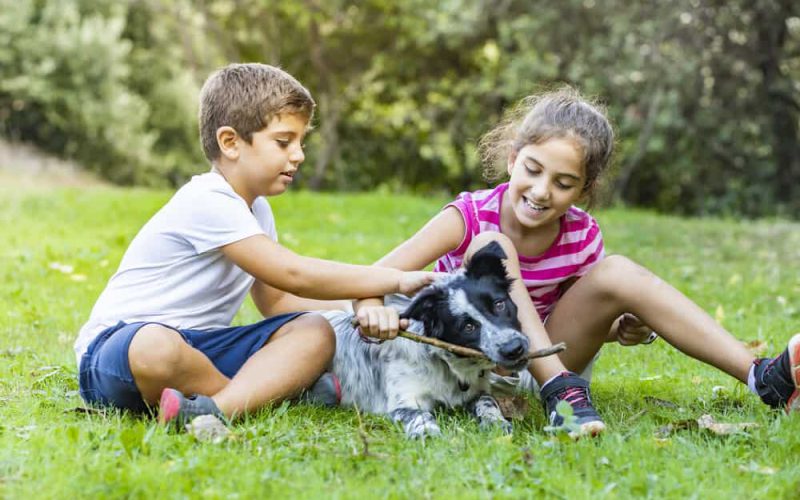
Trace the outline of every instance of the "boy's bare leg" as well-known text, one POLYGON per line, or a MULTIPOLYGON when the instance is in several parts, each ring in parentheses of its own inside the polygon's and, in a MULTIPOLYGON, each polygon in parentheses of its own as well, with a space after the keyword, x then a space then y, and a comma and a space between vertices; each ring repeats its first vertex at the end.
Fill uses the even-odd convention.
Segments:
POLYGON ((136 333, 131 342, 128 353, 130 367, 137 387, 146 403, 156 405, 164 388, 172 387, 186 394, 194 393, 208 395, 215 394, 224 388, 229 381, 202 352, 190 346, 179 333, 172 329, 156 324, 149 324, 144 326, 136 333))
POLYGON ((623 313, 628 312, 636 315, 669 343, 684 353, 718 368, 745 383, 754 358, 744 345, 736 339, 704 311, 676 289, 647 270, 625 257, 610 256, 599 263, 565 293, 548 319, 547 329, 553 342, 566 341, 568 349, 559 355, 565 366, 576 373, 582 371, 601 347, 614 320, 623 313))
POLYGON ((249 359, 225 387, 212 396, 219 409, 230 418, 297 395, 316 380, 329 365, 335 350, 335 336, 330 324, 319 315, 307 314, 289 322, 275 332, 266 345, 249 359))
POLYGON ((306 314, 287 323, 275 332, 265 346, 247 361, 233 379, 227 379, 202 352, 188 345, 180 334, 169 328, 153 324, 142 327, 132 340, 129 350, 129 363, 137 386, 147 404, 156 405, 163 389, 169 386, 185 394, 197 394, 210 395, 222 412, 229 417, 257 409, 269 402, 277 402, 296 395, 314 382, 330 363, 335 349, 335 337, 329 323, 320 315, 306 314))

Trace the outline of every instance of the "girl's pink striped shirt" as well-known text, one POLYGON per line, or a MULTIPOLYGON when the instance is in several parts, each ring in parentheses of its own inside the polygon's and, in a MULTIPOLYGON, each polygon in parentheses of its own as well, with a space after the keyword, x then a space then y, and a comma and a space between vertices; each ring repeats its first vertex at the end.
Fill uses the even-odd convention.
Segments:
MULTIPOLYGON (((600 229, 595 219, 583 210, 573 206, 562 216, 559 234, 549 248, 537 257, 519 256, 522 277, 537 310, 543 320, 550 314, 561 295, 561 284, 573 277, 580 277, 604 257, 604 248, 600 229)), ((446 254, 437 261, 434 270, 441 272, 450 272, 462 266, 464 254, 474 236, 485 231, 502 232, 500 225, 500 215, 502 199, 508 187, 508 183, 503 183, 492 189, 461 193, 455 200, 447 205, 455 207, 461 214, 466 224, 465 236, 458 248, 446 254)))

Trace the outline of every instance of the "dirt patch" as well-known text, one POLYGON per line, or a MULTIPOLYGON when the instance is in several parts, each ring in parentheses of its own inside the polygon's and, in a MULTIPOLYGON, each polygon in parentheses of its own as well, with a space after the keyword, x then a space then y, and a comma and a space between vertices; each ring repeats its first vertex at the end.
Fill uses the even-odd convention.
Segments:
POLYGON ((0 138, 0 187, 46 187, 67 186, 80 187, 104 185, 106 183, 95 176, 83 170, 75 163, 57 158, 41 151, 29 144, 9 142, 0 138))

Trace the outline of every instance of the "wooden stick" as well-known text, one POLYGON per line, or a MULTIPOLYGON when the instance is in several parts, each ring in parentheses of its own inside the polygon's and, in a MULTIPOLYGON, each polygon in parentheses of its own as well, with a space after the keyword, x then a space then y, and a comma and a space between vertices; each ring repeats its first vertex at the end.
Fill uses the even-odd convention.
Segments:
MULTIPOLYGON (((449 352, 467 357, 489 359, 482 351, 460 346, 433 338, 411 333, 404 331, 399 331, 398 336, 420 343, 422 343, 443 349, 449 352)), ((547 348, 532 351, 526 354, 525 359, 534 359, 549 356, 565 350, 567 346, 563 341, 547 348)), ((351 323, 354 327, 358 327, 358 320, 354 317, 351 323)))

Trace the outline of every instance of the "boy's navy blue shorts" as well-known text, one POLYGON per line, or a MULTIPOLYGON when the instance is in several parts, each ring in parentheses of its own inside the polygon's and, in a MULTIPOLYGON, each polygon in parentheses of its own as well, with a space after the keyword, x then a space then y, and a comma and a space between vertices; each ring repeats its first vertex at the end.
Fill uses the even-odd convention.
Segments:
MULTIPOLYGON (((147 411, 147 406, 135 384, 128 360, 128 350, 134 336, 140 328, 148 324, 161 324, 153 322, 137 322, 128 324, 122 322, 103 331, 94 339, 81 359, 79 373, 80 394, 88 404, 111 406, 138 412, 147 411)), ((265 345, 271 335, 288 322, 303 314, 299 312, 274 316, 251 325, 211 330, 176 329, 163 325, 178 332, 188 344, 204 353, 219 371, 229 378, 234 376, 248 359, 265 345)))

